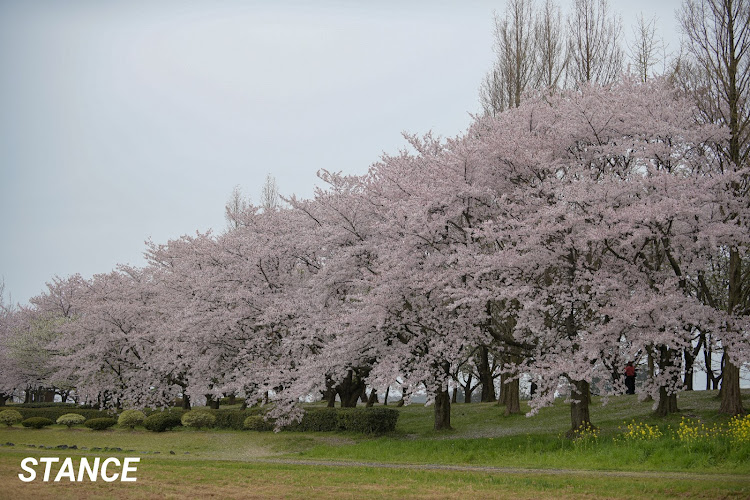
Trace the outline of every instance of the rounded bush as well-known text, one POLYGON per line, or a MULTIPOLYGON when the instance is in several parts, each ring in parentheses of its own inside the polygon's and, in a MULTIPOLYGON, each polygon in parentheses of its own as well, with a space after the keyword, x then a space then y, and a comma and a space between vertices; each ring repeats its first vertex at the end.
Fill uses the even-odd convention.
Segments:
POLYGON ((79 425, 85 422, 86 418, 82 415, 74 413, 70 413, 59 416, 55 422, 60 425, 65 425, 69 428, 74 426, 79 425))
POLYGON ((181 418, 181 425, 189 427, 194 427, 199 429, 205 427, 211 427, 216 423, 216 418, 213 414, 206 410, 191 410, 183 415, 181 418))
POLYGON ((22 421, 23 417, 21 413, 15 410, 11 409, 0 411, 0 424, 4 424, 9 427, 13 425, 22 421))
POLYGON ((126 410, 121 413, 118 418, 118 425, 122 427, 127 427, 133 429, 137 425, 141 425, 144 421, 146 419, 146 415, 141 411, 132 409, 133 410, 126 410))
POLYGON ((84 425, 89 428, 96 430, 104 430, 108 429, 116 424, 118 422, 113 418, 95 418, 86 421, 84 425))
POLYGON ((143 424, 146 429, 155 432, 163 432, 182 425, 180 417, 177 415, 170 414, 169 412, 158 412, 160 413, 155 413, 149 416, 144 420, 143 424))
POLYGON ((268 431, 273 430, 274 426, 271 422, 265 420, 263 416, 259 415, 251 415, 245 419, 243 424, 243 428, 247 430, 262 431, 268 431))
POLYGON ((32 417, 22 421, 21 424, 25 427, 29 427, 37 429, 40 429, 46 426, 53 425, 53 421, 47 418, 41 417, 32 417))

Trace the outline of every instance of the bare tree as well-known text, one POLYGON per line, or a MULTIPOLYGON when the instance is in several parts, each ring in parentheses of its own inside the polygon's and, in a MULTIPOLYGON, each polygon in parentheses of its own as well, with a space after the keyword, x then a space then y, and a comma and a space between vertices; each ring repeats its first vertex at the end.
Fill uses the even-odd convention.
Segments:
POLYGON ((236 185, 233 190, 225 206, 225 218, 227 222, 227 229, 230 231, 238 228, 242 226, 242 217, 245 212, 250 206, 250 200, 245 198, 239 185, 236 185))
POLYGON ((632 45, 628 43, 629 55, 634 67, 634 70, 640 80, 646 82, 653 74, 651 70, 661 62, 665 47, 663 40, 657 37, 656 24, 656 17, 646 20, 642 13, 638 18, 637 25, 633 27, 633 31, 634 39, 632 45))
POLYGON ((610 15, 607 0, 576 0, 573 9, 568 19, 569 37, 569 53, 568 76, 574 83, 593 82, 605 85, 615 82, 622 71, 623 61, 623 52, 620 45, 622 26, 621 19, 610 15))
POLYGON ((264 212, 267 212, 279 209, 281 200, 276 181, 274 177, 269 173, 261 190, 260 204, 264 212))
POLYGON ((503 110, 520 105, 521 96, 533 82, 535 72, 534 43, 534 30, 531 0, 510 0, 502 17, 495 14, 495 47, 496 59, 491 70, 486 76, 480 88, 480 102, 486 115, 494 115, 503 110))
POLYGON ((537 71, 536 84, 538 88, 550 90, 560 87, 563 79, 568 61, 567 44, 560 22, 562 15, 560 7, 552 0, 546 0, 536 16, 534 33, 535 37, 535 49, 537 56, 537 71))
MULTIPOLYGON (((693 87, 696 102, 703 114, 703 119, 723 124, 729 128, 730 138, 722 150, 728 168, 737 169, 747 165, 750 148, 750 110, 748 103, 750 86, 750 0, 685 0, 679 17, 682 28, 688 42, 686 49, 694 72, 693 87)), ((748 272, 743 273, 741 250, 735 246, 729 248, 728 285, 726 311, 731 314, 750 314, 750 301, 748 272)), ((743 413, 739 381, 740 369, 725 345, 724 353, 720 412, 734 414, 743 413)), ((748 189, 749 180, 746 178, 735 183, 732 187, 735 196, 744 197, 750 196, 748 189)), ((748 231, 738 219, 738 231, 748 231)))

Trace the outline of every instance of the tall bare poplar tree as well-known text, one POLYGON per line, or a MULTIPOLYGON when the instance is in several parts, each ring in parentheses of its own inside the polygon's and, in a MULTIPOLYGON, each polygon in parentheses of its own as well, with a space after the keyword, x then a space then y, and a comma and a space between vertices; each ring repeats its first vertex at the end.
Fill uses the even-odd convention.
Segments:
POLYGON ((656 17, 646 20, 642 14, 638 18, 637 24, 633 28, 634 41, 632 45, 628 44, 630 60, 633 65, 633 69, 641 81, 646 82, 650 76, 654 76, 653 68, 663 61, 662 55, 665 47, 663 41, 657 37, 656 22, 656 17))
MULTIPOLYGON (((750 109, 747 105, 750 91, 750 0, 685 0, 680 15, 680 23, 688 42, 687 51, 697 75, 694 79, 696 102, 702 111, 704 119, 724 124, 729 127, 730 137, 722 152, 727 161, 727 168, 739 169, 747 164, 750 153, 750 109)), ((750 313, 750 296, 747 269, 743 274, 743 264, 740 249, 736 247, 729 248, 728 289, 726 308, 730 314, 745 315, 750 313)), ((736 415, 744 412, 740 395, 739 366, 725 346, 720 412, 736 415)), ((732 186, 735 196, 747 198, 749 180, 745 178, 732 186)), ((738 219, 738 231, 748 231, 738 219)))
POLYGON ((231 231, 242 226, 242 217, 244 213, 250 205, 250 201, 245 198, 239 185, 235 185, 229 199, 225 205, 225 217, 227 224, 227 230, 231 231))
POLYGON ((491 70, 485 77, 480 88, 480 102, 485 114, 494 115, 505 109, 519 106, 522 94, 534 83, 535 70, 534 45, 534 27, 532 11, 532 2, 528 0, 510 0, 502 17, 495 15, 495 47, 496 59, 491 70))
POLYGON ((574 82, 593 82, 606 85, 615 82, 623 69, 623 52, 620 45, 622 27, 621 20, 617 17, 610 15, 607 0, 576 0, 568 20, 569 38, 569 52, 568 77, 574 82))
POLYGON ((270 174, 268 174, 261 191, 260 204, 264 211, 265 212, 276 210, 280 205, 280 197, 277 184, 275 178, 270 174))
POLYGON ((546 0, 536 16, 534 33, 535 37, 535 48, 537 60, 537 73, 536 84, 538 88, 550 90, 562 86, 568 60, 567 49, 567 41, 560 22, 562 16, 560 7, 552 0, 546 0))

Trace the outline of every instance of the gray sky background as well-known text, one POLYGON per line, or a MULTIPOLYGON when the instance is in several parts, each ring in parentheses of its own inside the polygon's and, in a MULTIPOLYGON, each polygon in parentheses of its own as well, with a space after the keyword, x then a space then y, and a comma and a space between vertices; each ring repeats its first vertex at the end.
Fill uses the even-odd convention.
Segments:
MULTIPOLYGON (((14 302, 24 303, 44 290, 46 280, 79 272, 87 277, 114 269, 118 263, 141 265, 145 239, 161 242, 200 230, 224 231, 224 205, 236 184, 256 202, 267 173, 273 174, 284 195, 312 196, 319 168, 360 175, 385 152, 394 154, 405 145, 401 131, 455 136, 464 131, 479 108, 476 89, 492 62, 492 12, 504 10, 505 1, 318 1, 314 2, 204 1, 67 1, 7 0, 0 2, 0 130, 0 273, 14 302)), ((676 51, 679 37, 674 14, 680 1, 609 1, 622 16, 625 35, 631 37, 636 15, 658 16, 660 33, 676 51)), ((560 0, 565 9, 573 0, 560 0)))

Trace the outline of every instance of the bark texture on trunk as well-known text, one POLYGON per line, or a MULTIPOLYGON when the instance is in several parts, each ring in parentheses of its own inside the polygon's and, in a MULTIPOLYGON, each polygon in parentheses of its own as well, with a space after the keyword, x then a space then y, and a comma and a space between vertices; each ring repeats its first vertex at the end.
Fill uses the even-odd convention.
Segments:
MULTIPOLYGON (((744 414, 744 409, 742 403, 740 389, 740 371, 739 367, 733 364, 725 348, 725 362, 722 376, 720 413, 724 413, 732 415, 740 415, 744 414)), ((741 306, 742 300, 742 266, 741 257, 737 248, 730 248, 729 271, 729 284, 728 313, 732 314, 737 306, 741 306)))
POLYGON ((666 416, 678 412, 679 410, 677 406, 677 398, 676 393, 668 394, 666 387, 660 387, 659 392, 659 403, 655 412, 657 416, 665 417, 666 416))
POLYGON ((719 411, 721 413, 732 415, 744 415, 744 410, 741 399, 740 386, 740 369, 731 362, 727 360, 724 367, 724 371, 722 379, 721 400, 719 411))
POLYGON ((451 406, 449 393, 447 389, 440 389, 436 392, 434 407, 434 430, 448 430, 452 429, 450 419, 450 410, 451 406))
POLYGON ((355 374, 353 370, 349 370, 344 380, 336 387, 336 391, 339 395, 341 407, 356 407, 359 400, 364 390, 364 382, 355 374))
MULTIPOLYGON (((659 402, 655 413, 658 416, 666 416, 679 411, 677 404, 677 397, 675 391, 663 385, 659 387, 659 402)), ((659 346, 659 367, 662 372, 671 370, 674 366, 675 356, 675 351, 664 346, 659 346)), ((676 375, 676 376, 679 381, 679 375, 676 375)))
POLYGON ((482 387, 481 392, 481 402, 496 402, 496 397, 494 385, 494 380, 492 374, 492 368, 489 362, 489 350, 485 345, 479 348, 479 363, 477 367, 479 373, 480 381, 482 387))
POLYGON ((684 381, 685 391, 694 391, 694 364, 695 358, 692 353, 692 349, 687 347, 684 351, 684 358, 685 366, 684 381))
POLYGON ((586 428, 591 426, 589 407, 591 398, 590 393, 590 385, 588 381, 571 381, 571 397, 573 400, 570 405, 571 427, 568 435, 571 435, 582 428, 586 428))
POLYGON ((371 407, 376 403, 378 402, 378 397, 376 388, 372 388, 368 398, 367 399, 366 403, 366 407, 371 407))
POLYGON ((500 404, 505 406, 505 415, 520 414, 520 384, 518 378, 512 379, 509 374, 501 374, 501 397, 499 403, 500 404))

